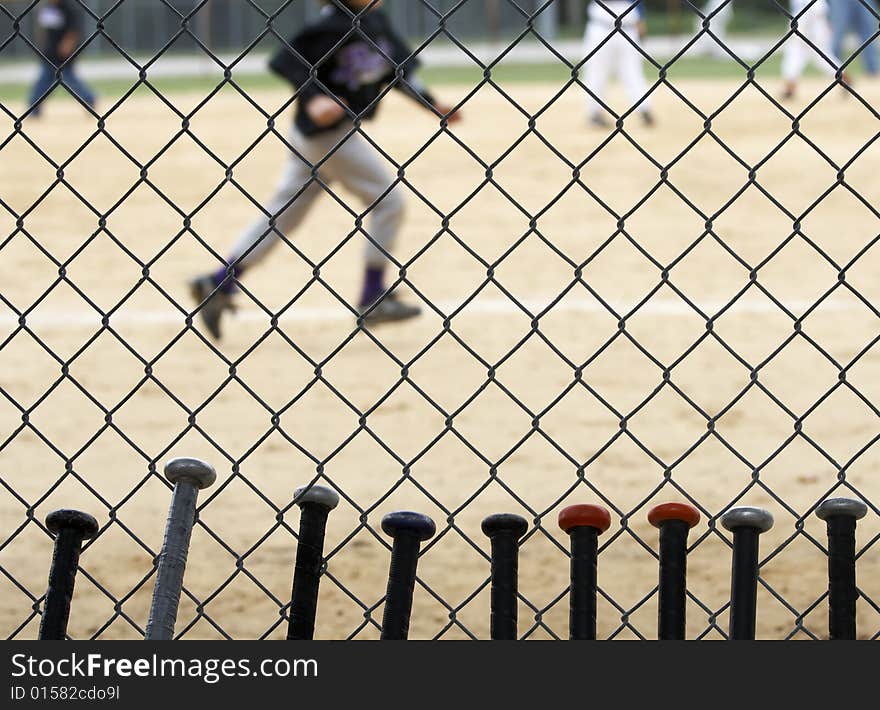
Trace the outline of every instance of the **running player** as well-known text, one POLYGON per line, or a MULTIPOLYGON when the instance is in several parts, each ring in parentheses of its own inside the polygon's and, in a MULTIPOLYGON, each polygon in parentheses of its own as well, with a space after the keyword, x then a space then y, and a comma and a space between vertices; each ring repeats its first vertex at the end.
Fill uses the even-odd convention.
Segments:
POLYGON ((29 102, 31 117, 38 117, 41 112, 43 99, 50 94, 56 86, 56 76, 60 70, 60 84, 66 87, 90 107, 94 108, 96 100, 95 94, 77 75, 74 68, 74 54, 82 39, 82 10, 70 0, 47 0, 38 9, 36 22, 40 36, 40 49, 42 60, 39 75, 31 90, 29 102))
POLYGON ((278 244, 280 237, 295 230, 328 184, 338 182, 362 202, 370 217, 364 228, 370 237, 366 248, 364 280, 357 308, 365 324, 407 320, 420 315, 420 307, 403 303, 386 285, 385 272, 403 219, 404 198, 375 149, 353 128, 353 118, 373 119, 381 93, 391 84, 428 109, 454 122, 460 116, 442 104, 416 78, 417 59, 391 26, 387 16, 378 8, 382 0, 324 0, 320 17, 297 34, 269 61, 271 70, 289 81, 298 91, 297 112, 290 142, 294 148, 275 196, 264 208, 262 214, 242 235, 227 258, 227 266, 194 280, 190 287, 205 325, 215 340, 221 337, 221 319, 226 311, 232 311, 237 282, 278 244), (400 70, 404 81, 395 81, 400 70))
POLYGON ((641 0, 593 0, 588 7, 588 21, 584 38, 584 82, 590 93, 587 100, 588 118, 592 125, 603 128, 611 126, 602 103, 608 79, 614 74, 618 76, 633 106, 637 106, 645 125, 654 125, 643 67, 644 59, 638 48, 646 33, 646 27, 641 0), (619 19, 621 25, 620 30, 615 29, 619 19))
MULTIPOLYGON (((783 53, 782 72, 784 83, 783 99, 791 99, 796 95, 797 83, 808 63, 812 62, 814 66, 829 77, 835 77, 841 61, 833 52, 831 27, 829 22, 827 0, 791 0, 792 23, 797 22, 797 31, 800 36, 792 34, 784 44, 783 53)), ((842 77, 844 83, 849 83, 849 77, 844 73, 842 77)))

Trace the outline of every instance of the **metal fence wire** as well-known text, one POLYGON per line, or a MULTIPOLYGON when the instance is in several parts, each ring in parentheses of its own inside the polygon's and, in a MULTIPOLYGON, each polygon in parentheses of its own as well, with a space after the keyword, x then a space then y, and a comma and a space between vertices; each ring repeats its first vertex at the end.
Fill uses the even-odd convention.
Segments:
MULTIPOLYGON (((878 87, 857 65, 870 57, 880 24, 871 0, 831 0, 832 16, 844 4, 866 8, 870 33, 839 61, 803 27, 821 0, 765 6, 778 19, 757 57, 741 57, 742 37, 717 32, 713 22, 732 2, 679 7, 697 28, 661 60, 631 29, 638 7, 592 0, 610 18, 603 41, 573 59, 547 19, 562 2, 417 2, 427 27, 401 58, 361 29, 368 12, 335 3, 350 19, 350 32, 396 68, 375 122, 355 112, 322 156, 302 156, 312 177, 277 211, 263 207, 279 168, 293 153, 289 113, 302 94, 327 93, 314 63, 299 89, 237 71, 259 47, 291 46, 286 13, 302 11, 295 0, 242 0, 237 11, 259 16, 259 29, 232 57, 215 54, 201 33, 211 2, 155 1, 153 12, 173 17, 173 32, 152 56, 135 55, 108 30, 128 2, 73 2, 84 15, 83 33, 67 67, 97 42, 110 48, 129 78, 102 85, 97 105, 69 90, 63 66, 34 107, 20 100, 25 88, 1 86, 0 205, 0 322, 1 634, 34 639, 46 607, 46 577, 53 540, 45 515, 61 507, 91 513, 79 567, 70 638, 144 638, 172 488, 162 469, 175 456, 203 458, 216 469, 217 483, 186 500, 197 512, 174 638, 283 638, 291 616, 290 583, 300 532, 295 488, 322 486, 340 499, 328 516, 315 635, 327 638, 377 638, 382 626, 391 541, 379 521, 392 510, 417 510, 432 516, 437 532, 420 547, 410 638, 487 638, 490 602, 505 604, 491 588, 490 553, 519 554, 518 629, 493 616, 491 633, 530 638, 567 638, 570 546, 556 515, 570 504, 600 504, 610 511, 610 529, 598 539, 598 635, 603 638, 657 638, 659 545, 647 511, 665 501, 691 505, 699 518, 688 539, 687 637, 729 637, 732 536, 720 519, 739 505, 766 507, 776 522, 760 539, 757 634, 769 638, 826 638, 828 626, 828 538, 816 509, 829 498, 862 499, 869 509, 857 532, 859 636, 880 636, 877 478, 879 293, 876 287, 878 87), (268 222, 260 241, 280 239, 270 259, 246 276, 229 263, 239 314, 226 313, 219 343, 205 328, 204 311, 228 283, 192 301, 187 281, 201 272, 227 268, 228 226, 263 214, 268 222), (390 259, 389 287, 425 312, 408 323, 377 325, 356 301, 362 247, 390 259), (647 88, 638 102, 599 92, 584 75, 611 43, 622 41, 644 62, 647 88), (367 203, 323 171, 353 135, 386 166, 393 184, 367 203), (796 98, 781 96, 777 60, 793 40, 833 70, 806 76, 796 98), (455 34, 456 17, 482 5, 503 13, 510 31, 493 46, 455 34), (410 210, 398 246, 391 250, 369 218, 397 193, 410 210), (181 41, 211 63, 211 75, 173 79, 154 70, 188 58, 175 53, 181 41), (423 91, 408 65, 417 56, 434 93, 450 97, 448 114, 395 90, 423 91), (318 194, 316 214, 288 235, 275 228, 282 211, 318 194), (520 525, 496 513, 521 514, 528 530, 506 542, 497 536, 520 525), (431 63, 455 54, 456 65, 445 73, 431 63), (694 52, 708 41, 721 59, 694 52)), ((25 43, 35 63, 43 48, 29 32, 44 3, 0 4, 9 32, 0 39, 0 57, 25 43)), ((649 30, 668 8, 648 4, 649 30)))

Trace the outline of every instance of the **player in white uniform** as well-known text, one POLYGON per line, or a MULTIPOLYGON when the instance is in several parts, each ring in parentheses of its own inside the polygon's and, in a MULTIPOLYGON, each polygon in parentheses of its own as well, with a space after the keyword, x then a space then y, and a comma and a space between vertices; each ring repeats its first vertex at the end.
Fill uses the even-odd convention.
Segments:
POLYGON ((600 101, 604 101, 606 84, 614 73, 618 76, 632 105, 637 107, 646 125, 653 125, 651 103, 643 67, 644 58, 637 48, 645 35, 645 23, 641 0, 593 0, 588 9, 588 20, 584 40, 584 83, 593 95, 588 95, 587 107, 590 122, 595 126, 608 127, 610 122, 600 101), (618 18, 622 21, 619 31, 615 28, 618 18))
POLYGON ((724 48, 727 42, 727 32, 733 13, 733 0, 709 0, 702 12, 704 17, 696 16, 697 33, 702 31, 704 20, 708 20, 708 30, 715 39, 705 34, 702 41, 707 53, 715 57, 728 59, 730 55, 724 48))
MULTIPOLYGON (((812 62, 826 76, 834 78, 840 65, 840 59, 833 53, 831 28, 829 20, 827 0, 791 0, 792 23, 797 20, 797 32, 804 37, 793 34, 786 41, 783 48, 782 74, 785 84, 783 97, 790 100, 795 94, 798 81, 807 65, 812 62)), ((849 84, 849 79, 844 72, 843 81, 849 84)))

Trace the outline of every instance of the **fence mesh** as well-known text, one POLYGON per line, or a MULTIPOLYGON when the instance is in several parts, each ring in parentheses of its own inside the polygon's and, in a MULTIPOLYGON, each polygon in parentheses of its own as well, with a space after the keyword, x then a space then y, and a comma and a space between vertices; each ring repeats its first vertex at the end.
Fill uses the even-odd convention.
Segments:
MULTIPOLYGON (((238 280, 240 313, 227 319, 222 342, 211 339, 186 288, 189 277, 222 267, 235 230, 259 214, 291 149, 288 114, 298 95, 264 77, 236 72, 256 47, 289 41, 276 22, 301 3, 245 0, 239 10, 259 15, 260 28, 232 57, 215 54, 200 32, 212 2, 156 2, 153 11, 174 18, 166 44, 145 61, 107 30, 127 0, 95 5, 76 0, 86 18, 76 57, 98 41, 113 48, 128 77, 105 84, 95 108, 53 80, 65 102, 41 98, 39 120, 16 87, 2 89, 0 292, 0 463, 2 635, 32 639, 40 618, 51 539, 42 521, 53 507, 79 507, 97 516, 103 528, 84 550, 70 635, 74 638, 142 638, 169 496, 161 465, 174 455, 199 456, 216 466, 219 483, 201 496, 177 634, 181 638, 279 638, 285 631, 298 516, 292 490, 312 482, 333 487, 344 501, 330 517, 317 635, 336 639, 378 636, 390 545, 377 524, 386 511, 407 507, 433 515, 439 532, 422 553, 412 626, 416 638, 479 638, 488 635, 488 548, 478 522, 494 511, 522 512, 531 523, 521 548, 520 635, 529 639, 567 636, 567 538, 556 527, 557 510, 570 502, 600 502, 612 510, 613 528, 601 539, 599 621, 603 638, 656 637, 657 535, 644 519, 649 506, 664 500, 689 500, 705 517, 690 539, 689 637, 726 638, 731 537, 716 522, 734 504, 760 504, 775 513, 776 527, 762 539, 758 635, 779 638, 826 636, 825 530, 812 512, 829 495, 859 496, 871 509, 859 532, 860 633, 870 639, 880 634, 876 449, 878 438, 877 176, 878 89, 857 67, 878 35, 877 7, 866 3, 871 33, 837 65, 801 26, 820 0, 795 8, 768 2, 784 27, 753 56, 739 56, 748 42, 716 32, 713 21, 731 2, 709 9, 681 3, 697 28, 661 59, 627 30, 624 12, 599 46, 574 58, 541 22, 556 3, 499 2, 517 29, 487 52, 449 29, 478 2, 417 3, 430 20, 411 46, 436 88, 465 118, 456 125, 392 92, 407 80, 402 73, 384 91, 377 121, 352 120, 351 129, 378 153, 408 204, 407 227, 391 257, 394 287, 425 310, 418 322, 378 327, 359 320, 355 292, 373 209, 314 170, 322 204, 259 268, 238 280), (596 93, 582 73, 609 42, 623 37, 644 59, 648 90, 638 103, 596 93), (802 42, 837 74, 805 76, 796 97, 782 98, 778 58, 790 42, 802 42), (157 72, 182 38, 212 65, 210 77, 173 78, 157 72), (606 127, 587 125, 586 97, 597 99, 606 127), (443 73, 429 59, 455 55, 455 66, 443 73), (644 125, 641 114, 649 100, 656 125, 644 125), (708 42, 721 60, 696 52, 708 42)), ((0 51, 25 42, 36 59, 42 49, 27 29, 41 2, 0 5, 10 29, 0 51)))

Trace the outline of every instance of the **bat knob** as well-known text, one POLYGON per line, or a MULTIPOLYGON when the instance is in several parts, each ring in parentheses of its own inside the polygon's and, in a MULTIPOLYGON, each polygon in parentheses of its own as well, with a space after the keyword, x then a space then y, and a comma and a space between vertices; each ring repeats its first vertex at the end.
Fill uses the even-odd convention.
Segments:
POLYGON ((648 521, 655 527, 659 528, 665 523, 671 521, 678 521, 685 522, 689 528, 695 527, 699 522, 701 517, 699 511, 694 507, 688 504, 672 502, 658 505, 652 508, 648 514, 648 521))
POLYGON ((190 483, 200 490, 210 487, 216 480, 216 472, 210 464, 195 458, 176 458, 171 460, 165 465, 164 472, 167 480, 173 484, 180 482, 186 482, 190 483))
POLYGON ((611 527, 611 517, 609 511, 602 506, 586 504, 580 504, 567 507, 560 511, 558 518, 559 527, 568 534, 574 529, 584 527, 593 528, 603 533, 611 527))
POLYGON ((732 532, 739 528, 751 528, 756 529, 760 534, 768 531, 774 526, 774 519, 771 513, 767 510, 755 507, 742 506, 734 508, 730 510, 722 516, 721 521, 723 527, 727 530, 732 532))
POLYGON ((429 540, 436 532, 436 527, 434 521, 426 515, 409 511, 400 511, 390 513, 384 516, 381 523, 382 530, 393 538, 406 536, 415 537, 420 541, 429 540))
POLYGON ((826 500, 819 505, 815 512, 818 517, 824 521, 828 520, 835 517, 848 517, 857 520, 862 519, 867 513, 868 509, 866 504, 860 500, 844 498, 832 498, 826 500))
POLYGON ((528 529, 528 524, 524 517, 514 514, 501 513, 489 516, 482 521, 481 528, 484 534, 491 538, 498 535, 509 535, 518 539, 522 537, 528 529))
POLYGON ((63 530, 73 530, 83 539, 90 539, 95 536, 99 529, 98 521, 88 513, 74 510, 60 509, 49 513, 46 518, 46 526, 53 534, 57 535, 63 530))
POLYGON ((339 495, 333 490, 328 487, 313 485, 297 488, 294 493, 294 502, 301 507, 307 504, 315 504, 330 511, 336 508, 340 501, 339 495))

